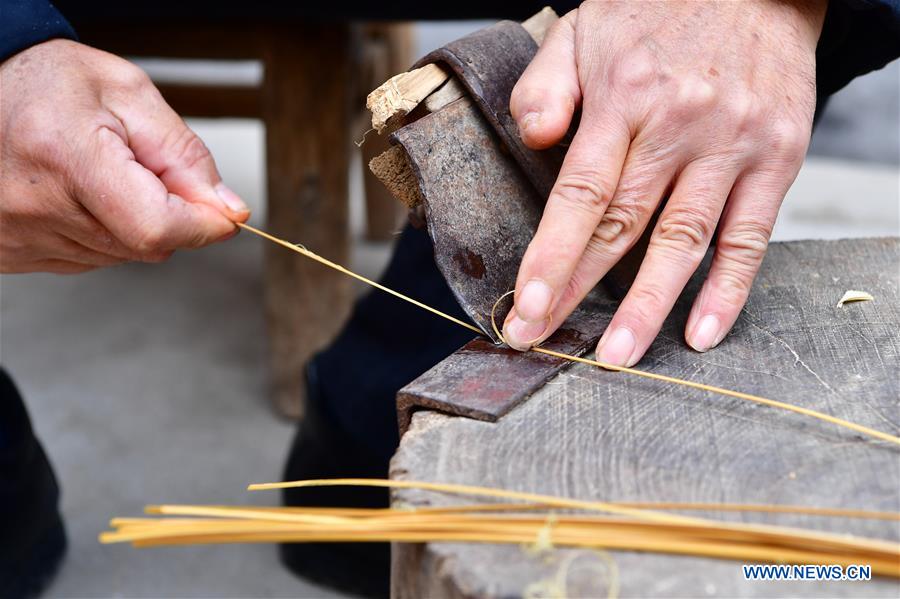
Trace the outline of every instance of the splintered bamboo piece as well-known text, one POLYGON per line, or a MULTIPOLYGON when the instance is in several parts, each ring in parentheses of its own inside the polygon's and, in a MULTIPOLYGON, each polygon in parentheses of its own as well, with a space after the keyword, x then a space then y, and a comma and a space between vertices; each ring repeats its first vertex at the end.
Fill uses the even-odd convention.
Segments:
MULTIPOLYGON (((391 120, 407 115, 427 97, 451 79, 451 74, 442 66, 431 63, 419 68, 393 76, 368 95, 366 105, 372 115, 372 128, 381 133, 391 120)), ((539 45, 542 42, 547 30, 559 18, 550 7, 546 7, 522 23, 523 27, 539 45)), ((444 98, 445 103, 462 96, 462 86, 456 86, 449 88, 453 95, 444 98)))
POLYGON ((870 294, 868 292, 855 290, 847 290, 838 302, 836 307, 841 308, 844 304, 849 303, 865 301, 873 301, 874 297, 870 294))
POLYGON ((396 75, 371 92, 367 97, 366 105, 372 114, 372 126, 379 134, 391 119, 408 114, 428 95, 444 83, 450 76, 446 69, 434 63, 430 63, 422 67, 396 75))

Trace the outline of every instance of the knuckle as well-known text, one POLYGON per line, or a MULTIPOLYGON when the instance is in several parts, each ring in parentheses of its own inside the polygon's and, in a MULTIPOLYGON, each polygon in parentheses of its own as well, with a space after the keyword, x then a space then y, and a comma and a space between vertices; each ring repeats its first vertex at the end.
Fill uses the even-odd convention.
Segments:
POLYGON ((762 111, 759 103, 752 93, 746 92, 731 94, 724 108, 729 121, 738 133, 746 133, 756 130, 761 124, 762 111))
POLYGON ((645 210, 639 202, 618 198, 609 205, 595 231, 594 237, 603 242, 608 243, 623 239, 629 242, 639 235, 645 215, 645 210))
POLYGON ((768 225, 749 221, 733 225, 723 232, 718 241, 717 250, 729 261, 755 268, 762 260, 767 249, 771 229, 768 225))
POLYGON ((611 200, 612 192, 604 182, 606 178, 595 169, 585 169, 575 172, 562 174, 556 183, 551 195, 555 196, 557 200, 573 208, 586 211, 594 215, 599 215, 605 210, 611 200))
POLYGON ((57 166, 64 163, 64 144, 57 124, 58 119, 51 108, 39 104, 21 112, 16 118, 14 127, 10 133, 10 139, 18 140, 17 145, 23 155, 38 163, 50 166, 57 166))
POLYGON ((672 102, 672 110, 676 115, 684 117, 696 117, 708 111, 717 101, 718 93, 715 87, 709 82, 701 78, 690 76, 681 80, 678 84, 676 92, 672 102))
POLYGON ((166 237, 166 232, 165 227, 153 220, 143 224, 138 231, 131 237, 127 243, 128 247, 140 256, 143 261, 146 257, 156 255, 166 251, 164 244, 166 237))
POLYGON ((716 249, 717 257, 717 291, 728 302, 739 303, 749 294, 753 280, 766 252, 771 228, 763 223, 747 222, 732 226, 720 236, 716 249))
POLYGON ((568 281, 563 289, 558 302, 559 306, 576 306, 584 296, 588 290, 587 281, 585 281, 583 276, 576 271, 568 281))
POLYGON ((152 86, 152 82, 148 74, 142 69, 130 61, 121 60, 118 69, 118 83, 121 88, 131 91, 139 91, 144 89, 148 86, 152 86))
POLYGON ((723 302, 729 305, 737 305, 742 304, 744 300, 749 294, 753 278, 752 274, 748 276, 745 272, 727 265, 721 267, 717 274, 716 283, 716 292, 723 302))
POLYGON ((624 91, 645 89, 653 84, 657 79, 657 63, 649 49, 641 47, 635 49, 619 60, 612 70, 611 75, 611 80, 614 86, 619 87, 624 91))
POLYGON ((647 284, 633 287, 629 294, 632 300, 632 310, 633 318, 640 323, 646 323, 653 322, 661 317, 657 316, 668 312, 669 306, 668 294, 660 287, 654 284, 647 284))
POLYGON ((706 211, 684 207, 664 212, 660 217, 653 243, 692 256, 702 256, 705 251, 714 230, 714 221, 706 211))
POLYGON ((193 168, 200 163, 210 159, 211 155, 209 150, 201 138, 185 125, 183 129, 177 132, 172 136, 170 146, 172 153, 174 163, 180 168, 188 170, 193 168))
POLYGON ((770 133, 770 147, 777 158, 793 163, 802 160, 806 152, 810 137, 809 127, 801 125, 791 120, 781 120, 775 122, 770 133))

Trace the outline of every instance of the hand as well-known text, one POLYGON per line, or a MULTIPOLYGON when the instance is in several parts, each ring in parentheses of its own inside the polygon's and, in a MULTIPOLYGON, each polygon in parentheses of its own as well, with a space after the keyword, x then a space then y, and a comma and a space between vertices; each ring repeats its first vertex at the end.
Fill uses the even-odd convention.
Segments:
POLYGON ((245 221, 250 213, 241 200, 223 184, 207 148, 165 102, 146 75, 137 66, 112 55, 68 40, 53 40, 28 49, 0 64, 0 159, 3 165, 0 174, 0 272, 43 271, 73 273, 132 260, 162 261, 176 249, 200 247, 235 234, 234 221, 245 221))
POLYGON ((527 146, 545 149, 562 139, 578 106, 582 117, 537 231, 523 259, 516 284, 515 305, 504 325, 504 335, 513 347, 524 349, 548 337, 617 261, 637 242, 663 198, 669 197, 656 224, 637 277, 598 344, 598 360, 617 365, 634 365, 645 353, 707 249, 718 224, 719 235, 711 268, 686 324, 686 340, 696 350, 705 351, 720 343, 738 316, 762 260, 781 201, 800 168, 809 141, 815 104, 815 50, 825 11, 826 1, 757 0, 738 2, 664 1, 587 1, 556 23, 513 91, 510 108, 527 146))

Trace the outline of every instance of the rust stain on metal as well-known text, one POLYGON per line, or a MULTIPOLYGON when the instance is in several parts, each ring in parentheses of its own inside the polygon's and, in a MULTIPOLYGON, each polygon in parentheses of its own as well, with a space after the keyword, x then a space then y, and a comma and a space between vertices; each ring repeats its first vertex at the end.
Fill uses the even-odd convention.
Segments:
POLYGON ((464 250, 456 252, 453 257, 454 261, 459 266, 460 270, 469 276, 476 279, 483 279, 485 272, 485 267, 484 262, 481 256, 473 252, 467 248, 462 249, 464 250))
MULTIPOLYGON (((527 398, 554 375, 571 365, 570 361, 534 352, 523 353, 492 342, 485 338, 476 338, 458 350, 411 383, 400 390, 397 397, 398 421, 401 434, 406 431, 413 411, 423 408, 490 422, 494 422, 527 398)), ((606 325, 613 311, 598 289, 543 346, 558 351, 574 355, 582 355, 593 347, 606 325), (606 302, 607 308, 600 308, 606 302)))
POLYGON ((485 334, 496 341, 490 323, 490 312, 497 299, 514 286, 519 264, 540 220, 541 201, 513 158, 499 151, 497 137, 473 103, 462 97, 441 109, 397 130, 390 140, 403 146, 422 193, 427 228, 434 245, 436 263, 461 306, 485 334))

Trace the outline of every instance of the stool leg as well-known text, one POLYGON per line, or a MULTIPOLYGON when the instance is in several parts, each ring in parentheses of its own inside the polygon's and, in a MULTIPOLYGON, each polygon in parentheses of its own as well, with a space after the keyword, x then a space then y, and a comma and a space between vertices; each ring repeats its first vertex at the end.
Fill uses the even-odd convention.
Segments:
MULTIPOLYGON (((348 227, 349 91, 354 35, 346 24, 313 24, 267 30, 264 54, 263 117, 266 127, 268 203, 268 229, 276 236, 301 243, 320 254, 341 264, 348 261, 348 227)), ((353 294, 349 278, 276 246, 266 245, 265 298, 271 353, 274 407, 290 418, 301 418, 304 407, 303 367, 310 357, 333 337, 348 313, 353 294)))

